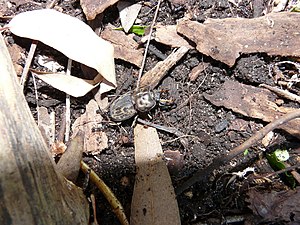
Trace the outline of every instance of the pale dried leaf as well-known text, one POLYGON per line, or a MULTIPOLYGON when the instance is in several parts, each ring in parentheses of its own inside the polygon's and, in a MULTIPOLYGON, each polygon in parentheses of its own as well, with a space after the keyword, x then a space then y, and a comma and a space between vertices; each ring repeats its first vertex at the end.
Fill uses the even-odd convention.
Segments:
POLYGON ((114 52, 113 47, 110 43, 97 36, 89 26, 76 18, 50 9, 44 9, 42 10, 37 10, 21 13, 14 17, 9 24, 11 32, 18 36, 24 37, 40 41, 56 49, 72 59, 95 69, 106 79, 108 84, 113 88, 116 86, 116 82, 113 53, 114 52))
POLYGON ((133 225, 147 224, 156 225, 180 225, 180 220, 179 211, 173 186, 165 163, 160 156, 162 153, 162 149, 156 129, 150 127, 146 128, 141 125, 137 125, 134 130, 135 142, 135 157, 137 169, 137 172, 131 208, 131 219, 130 224, 133 225))
POLYGON ((67 76, 66 74, 62 73, 39 73, 36 71, 31 71, 33 75, 37 76, 37 77, 53 87, 70 95, 74 97, 79 97, 84 95, 90 91, 97 86, 97 82, 95 85, 95 81, 91 80, 86 80, 72 76, 67 76))
POLYGON ((142 6, 139 3, 133 4, 131 2, 125 1, 119 1, 117 5, 117 7, 119 11, 120 18, 122 26, 125 32, 127 33, 133 25, 135 21, 142 6))

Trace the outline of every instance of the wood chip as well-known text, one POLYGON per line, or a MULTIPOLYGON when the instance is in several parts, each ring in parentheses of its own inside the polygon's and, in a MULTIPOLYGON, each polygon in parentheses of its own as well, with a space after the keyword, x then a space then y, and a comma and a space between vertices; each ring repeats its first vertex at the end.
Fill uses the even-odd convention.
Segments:
POLYGON ((195 21, 185 20, 180 21, 177 27, 177 31, 196 43, 198 51, 205 54, 230 66, 234 65, 237 58, 244 53, 250 53, 263 52, 270 55, 291 56, 300 56, 300 49, 296 47, 300 41, 300 37, 299 32, 300 26, 299 22, 300 18, 300 13, 285 12, 280 13, 272 13, 265 16, 252 19, 237 18, 215 19, 207 19, 204 24, 199 23, 195 21))
POLYGON ((51 147, 55 140, 55 112, 53 111, 50 113, 48 113, 48 109, 45 107, 38 107, 38 126, 43 136, 43 137, 49 148, 51 147))
POLYGON ((87 20, 91 20, 95 19, 96 16, 101 13, 107 8, 112 5, 119 1, 117 0, 100 0, 96 1, 92 0, 80 0, 80 4, 82 8, 84 13, 86 16, 87 20))

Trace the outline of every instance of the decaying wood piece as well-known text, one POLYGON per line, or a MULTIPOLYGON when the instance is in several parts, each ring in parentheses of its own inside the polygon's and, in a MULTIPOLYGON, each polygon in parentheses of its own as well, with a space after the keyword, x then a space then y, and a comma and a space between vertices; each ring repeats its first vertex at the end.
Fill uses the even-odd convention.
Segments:
POLYGON ((154 68, 145 73, 141 79, 140 87, 143 88, 148 87, 152 89, 156 87, 158 84, 164 77, 171 68, 187 53, 189 49, 187 47, 183 46, 176 50, 177 51, 171 53, 166 59, 162 61, 157 63, 154 68))
POLYGON ((133 225, 149 224, 154 225, 180 225, 180 220, 179 211, 174 191, 169 173, 165 163, 161 157, 162 153, 162 149, 156 129, 150 127, 146 128, 142 125, 137 125, 134 130, 135 144, 135 157, 137 169, 137 172, 131 208, 131 219, 130 224, 133 225))
POLYGON ((22 93, 21 87, 16 80, 16 75, 3 39, 2 35, 0 34, 0 109, 0 144, 1 142, 0 157, 0 224, 67 224, 88 224, 89 219, 87 202, 82 192, 77 188, 68 184, 64 178, 56 172, 48 150, 40 132, 37 127, 22 93))
MULTIPOLYGON (((232 81, 225 81, 225 82, 220 90, 211 95, 204 94, 204 97, 208 100, 213 104, 219 106, 223 106, 236 112, 249 117, 260 119, 267 122, 275 121, 275 120, 284 115, 299 109, 294 108, 290 108, 281 106, 277 106, 275 102, 277 96, 268 90, 262 88, 258 88, 251 86, 242 84, 238 82, 232 81)), ((279 127, 292 135, 297 136, 295 137, 300 138, 300 119, 298 118, 293 120, 286 123, 279 127)))
POLYGON ((265 16, 252 19, 238 18, 214 19, 207 19, 204 24, 199 23, 195 21, 185 20, 180 21, 177 27, 177 32, 185 36, 192 41, 196 43, 196 47, 198 51, 205 54, 230 66, 234 65, 237 58, 243 53, 250 53, 263 52, 270 55, 291 56, 300 57, 300 49, 297 47, 300 41, 300 36, 299 34, 300 26, 299 22, 300 18, 300 13, 285 12, 281 13, 272 13, 265 16))

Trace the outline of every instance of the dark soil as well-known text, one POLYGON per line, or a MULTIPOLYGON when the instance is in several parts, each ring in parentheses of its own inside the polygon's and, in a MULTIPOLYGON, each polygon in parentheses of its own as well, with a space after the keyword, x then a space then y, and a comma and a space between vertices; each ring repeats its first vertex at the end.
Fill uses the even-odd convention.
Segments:
MULTIPOLYGON (((214 106, 203 98, 202 93, 211 94, 218 90, 224 81, 229 79, 256 86, 262 83, 275 84, 269 72, 272 65, 281 58, 273 58, 263 54, 242 55, 237 61, 235 66, 231 68, 204 55, 192 49, 183 59, 175 65, 157 88, 168 90, 168 95, 175 99, 176 107, 170 108, 156 107, 151 113, 153 123, 175 128, 188 136, 183 138, 189 143, 185 147, 174 134, 159 131, 159 135, 163 145, 163 150, 178 151, 183 155, 183 167, 174 168, 170 171, 175 189, 198 170, 209 165, 215 157, 227 152, 240 144, 262 127, 266 123, 251 118, 247 118, 226 109, 214 106), (208 67, 193 83, 189 78, 190 71, 201 62, 209 63, 208 67), (242 119, 247 125, 247 130, 229 130, 231 123, 237 119, 242 119)), ((205 183, 198 182, 177 197, 182 224, 260 224, 260 218, 254 215, 247 205, 247 191, 250 187, 256 185, 245 179, 237 179, 232 182, 228 183, 232 176, 231 172, 241 171, 249 166, 255 166, 261 152, 259 146, 253 146, 247 155, 238 157, 231 163, 221 168, 210 181, 205 183), (229 221, 235 218, 235 222, 229 221)), ((132 119, 117 126, 104 124, 103 129, 109 138, 109 147, 95 157, 84 155, 84 159, 103 179, 113 191, 125 208, 129 218, 135 174, 132 119)), ((174 24, 187 13, 193 15, 193 19, 202 22, 207 18, 221 18, 234 17, 253 18, 253 16, 262 15, 260 8, 267 9, 267 1, 244 1, 237 7, 225 0, 194 1, 170 1, 162 1, 157 21, 165 25, 174 24)), ((42 83, 38 83, 39 105, 47 107, 49 111, 56 111, 57 131, 63 122, 64 101, 65 94, 56 90, 42 83)), ((117 93, 122 94, 128 92, 136 87, 138 68, 127 62, 116 60, 116 70, 118 85, 117 93)), ((91 184, 86 192, 95 193, 97 201, 98 219, 103 224, 119 224, 109 205, 98 190, 91 184)), ((278 147, 291 148, 298 148, 297 140, 284 133, 277 131, 277 138, 268 151, 278 147)), ((62 8, 63 12, 84 19, 84 15, 78 1, 72 0, 57 4, 62 8)), ((156 1, 149 0, 143 7, 138 17, 144 25, 151 25, 156 1)), ((82 98, 72 100, 71 110, 73 122, 84 111, 85 105, 94 95, 90 94, 82 98)), ((26 11, 45 7, 46 1, 34 0, 37 4, 28 2, 11 9, 8 14, 13 15, 26 11)), ((120 27, 117 8, 113 6, 104 12, 103 27, 110 23, 120 27)), ((25 93, 34 116, 36 115, 36 105, 34 89, 30 78, 25 93)), ((66 58, 51 48, 42 45, 37 49, 47 53, 66 66, 66 58)), ((148 55, 145 71, 153 67, 160 59, 150 51, 148 55)), ((7 38, 28 50, 30 43, 11 35, 7 33, 7 38)), ((153 41, 153 45, 166 56, 170 54, 173 49, 153 41)), ((80 66, 75 64, 74 67, 80 72, 80 66)), ((265 188, 272 188, 272 184, 265 188)), ((25 62, 19 62, 23 66, 25 62)))

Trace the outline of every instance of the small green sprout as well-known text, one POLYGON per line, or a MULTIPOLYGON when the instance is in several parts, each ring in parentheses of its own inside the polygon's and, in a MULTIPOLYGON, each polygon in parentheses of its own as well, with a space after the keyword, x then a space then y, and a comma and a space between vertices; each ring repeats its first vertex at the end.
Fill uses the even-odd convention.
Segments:
MULTIPOLYGON (((134 25, 129 29, 129 33, 133 33, 137 35, 142 36, 145 34, 145 31, 148 26, 134 25)), ((120 28, 116 28, 116 30, 124 30, 123 27, 118 27, 120 28)))

